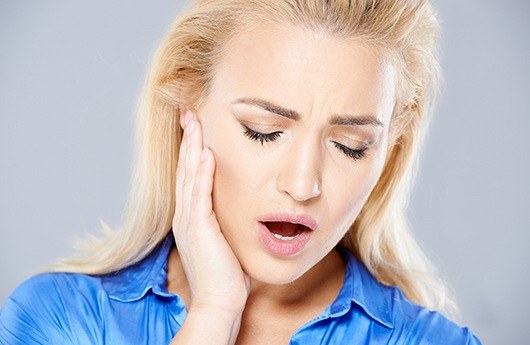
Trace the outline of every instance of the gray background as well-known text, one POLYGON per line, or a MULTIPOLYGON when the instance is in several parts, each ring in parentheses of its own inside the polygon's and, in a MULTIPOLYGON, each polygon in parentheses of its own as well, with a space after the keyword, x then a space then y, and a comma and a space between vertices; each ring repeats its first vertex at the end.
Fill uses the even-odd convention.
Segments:
MULTIPOLYGON (((133 113, 150 55, 172 19, 188 1, 141 1, 2 1, 0 8, 0 305, 19 283, 42 265, 57 257, 72 254, 71 241, 80 235, 97 232, 99 217, 113 227, 120 224, 129 181, 132 157, 132 137, 133 113)), ((528 43, 530 3, 526 1, 438 0, 433 3, 438 8, 443 26, 442 50, 445 87, 424 151, 419 177, 411 204, 411 222, 420 241, 445 278, 450 282, 460 304, 463 316, 462 324, 467 325, 487 344, 523 344, 530 336, 526 315, 530 302, 523 289, 529 283, 529 251, 525 250, 528 244, 530 188, 527 180, 530 174, 529 110, 530 47, 528 43)))

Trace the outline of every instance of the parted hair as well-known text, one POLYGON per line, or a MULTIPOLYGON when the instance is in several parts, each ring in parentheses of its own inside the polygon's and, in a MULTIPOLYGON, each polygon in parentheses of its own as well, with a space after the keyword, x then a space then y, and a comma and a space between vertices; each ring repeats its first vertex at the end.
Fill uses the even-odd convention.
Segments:
POLYGON ((176 169, 182 133, 179 123, 180 108, 199 109, 209 94, 213 75, 229 40, 239 33, 257 27, 285 23, 361 41, 387 55, 396 71, 396 94, 390 129, 388 152, 382 174, 359 215, 341 242, 356 256, 382 284, 397 286, 414 302, 452 317, 456 317, 456 305, 449 296, 445 286, 411 234, 406 216, 406 209, 416 170, 421 144, 427 128, 435 99, 439 92, 440 77, 436 43, 439 29, 436 13, 427 0, 197 0, 174 21, 155 54, 139 100, 136 118, 135 157, 129 195, 122 224, 118 229, 111 229, 102 221, 103 235, 81 239, 77 255, 58 261, 50 270, 96 274, 104 274, 132 265, 145 257, 170 233, 174 214, 176 169))

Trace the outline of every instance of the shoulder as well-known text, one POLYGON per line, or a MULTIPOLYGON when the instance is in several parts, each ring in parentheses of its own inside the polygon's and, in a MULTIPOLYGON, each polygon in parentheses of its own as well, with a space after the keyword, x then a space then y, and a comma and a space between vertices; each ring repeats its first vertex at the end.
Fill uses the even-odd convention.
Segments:
POLYGON ((355 313, 362 310, 363 320, 369 320, 368 324, 373 325, 377 324, 378 334, 386 343, 397 344, 480 344, 480 342, 468 328, 459 326, 439 312, 428 309, 413 302, 405 296, 398 286, 388 286, 381 283, 371 274, 363 264, 348 251, 341 248, 341 252, 347 261, 347 267, 345 283, 339 301, 350 300, 359 308, 352 308, 349 313, 355 313))
POLYGON ((58 272, 56 273, 45 273, 36 275, 26 280, 17 287, 7 300, 22 306, 26 306, 39 313, 48 312, 47 308, 53 307, 53 311, 59 308, 68 308, 73 303, 92 302, 97 295, 102 289, 102 285, 100 277, 76 273, 70 273, 58 272))
POLYGON ((161 337, 170 339, 185 317, 185 305, 166 291, 166 272, 167 256, 172 244, 172 237, 168 237, 142 260, 118 270, 99 275, 60 272, 40 274, 32 277, 20 284, 6 301, 0 310, 0 344, 50 344, 155 343, 160 342, 161 337))
POLYGON ((460 344, 464 345, 469 344, 481 344, 478 338, 466 327, 462 327, 446 317, 438 311, 430 310, 413 302, 406 297, 398 287, 387 287, 387 289, 392 301, 390 310, 393 321, 393 333, 403 342, 409 344, 460 344))
POLYGON ((0 311, 0 344, 33 344, 64 343, 65 339, 74 340, 72 331, 75 327, 74 321, 83 319, 89 324, 101 319, 99 309, 93 307, 98 305, 97 297, 101 289, 101 284, 99 279, 87 275, 70 273, 46 273, 31 277, 18 286, 5 302, 0 311), (80 318, 72 318, 73 313, 82 314, 80 318))

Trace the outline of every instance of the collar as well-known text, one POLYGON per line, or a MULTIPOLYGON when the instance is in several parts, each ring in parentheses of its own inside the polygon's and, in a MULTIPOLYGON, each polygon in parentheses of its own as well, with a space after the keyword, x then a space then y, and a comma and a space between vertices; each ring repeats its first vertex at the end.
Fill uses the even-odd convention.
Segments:
MULTIPOLYGON (((393 328, 393 323, 390 311, 392 294, 391 287, 384 286, 376 280, 360 261, 358 261, 348 249, 338 245, 337 249, 346 262, 346 270, 343 286, 334 302, 323 312, 319 318, 336 318, 342 316, 352 309, 352 304, 359 306, 371 318, 389 328, 393 328)), ((138 263, 112 273, 102 276, 102 284, 111 299, 123 302, 131 302, 139 300, 149 291, 163 297, 175 297, 175 295, 168 293, 166 288, 167 270, 167 258, 170 250, 174 243, 173 234, 169 233, 165 239, 157 245, 149 255, 138 263)))
POLYGON ((339 317, 351 310, 353 304, 359 306, 369 317, 388 328, 394 328, 393 321, 390 310, 392 294, 391 288, 379 283, 359 260, 347 249, 341 246, 337 246, 337 249, 347 263, 344 282, 337 298, 322 315, 324 317, 339 317))
POLYGON ((175 295, 168 293, 166 288, 167 270, 167 259, 171 248, 174 244, 174 238, 170 232, 155 248, 147 257, 137 263, 120 270, 102 276, 101 280, 103 287, 111 299, 117 300, 123 302, 131 302, 139 300, 150 290, 157 295, 165 297, 175 297, 175 295))

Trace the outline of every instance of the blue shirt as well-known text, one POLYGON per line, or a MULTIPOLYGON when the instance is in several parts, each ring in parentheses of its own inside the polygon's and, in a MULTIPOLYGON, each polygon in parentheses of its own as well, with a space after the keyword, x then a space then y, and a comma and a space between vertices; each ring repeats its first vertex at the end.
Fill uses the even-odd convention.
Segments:
MULTIPOLYGON (((182 298, 166 291, 167 263, 168 254, 174 242, 170 234, 151 254, 137 264, 111 274, 97 276, 69 273, 48 273, 35 276, 22 283, 6 301, 0 312, 0 344, 168 344, 182 325, 187 315, 182 298)), ((409 301, 398 288, 385 286, 377 282, 362 264, 348 250, 340 250, 347 262, 344 283, 336 300, 317 317, 303 326, 292 336, 290 344, 474 344, 481 343, 467 328, 461 328, 438 313, 428 310, 409 301)))

